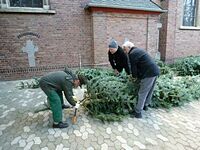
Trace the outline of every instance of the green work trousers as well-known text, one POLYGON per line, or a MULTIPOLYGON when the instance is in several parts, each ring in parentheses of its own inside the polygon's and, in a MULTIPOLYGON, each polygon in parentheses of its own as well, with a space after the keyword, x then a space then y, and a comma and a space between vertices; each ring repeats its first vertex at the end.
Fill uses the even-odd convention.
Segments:
POLYGON ((45 90, 45 94, 47 95, 49 102, 53 117, 54 122, 61 122, 62 120, 62 110, 63 98, 62 91, 50 90, 45 90))

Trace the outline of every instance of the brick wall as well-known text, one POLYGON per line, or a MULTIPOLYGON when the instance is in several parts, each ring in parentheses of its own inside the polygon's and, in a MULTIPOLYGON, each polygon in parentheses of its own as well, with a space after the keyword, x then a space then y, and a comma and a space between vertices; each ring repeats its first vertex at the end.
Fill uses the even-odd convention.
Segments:
POLYGON ((112 37, 118 41, 119 45, 123 44, 125 38, 127 38, 131 41, 138 47, 146 49, 154 58, 158 50, 158 32, 157 25, 159 17, 158 18, 159 13, 153 13, 138 11, 127 11, 126 14, 123 10, 119 12, 94 11, 84 10, 84 3, 88 0, 73 0, 67 1, 51 0, 51 8, 56 11, 56 14, 44 14, 22 13, 0 13, 0 80, 5 80, 24 79, 39 76, 51 71, 60 70, 67 66, 72 68, 79 67, 81 61, 81 66, 110 66, 107 55, 109 42, 112 37), (26 47, 26 40, 32 40, 38 49, 38 50, 35 54, 35 59, 36 67, 29 67, 28 54, 22 51, 23 47, 26 47), (31 33, 37 36, 30 35, 22 36, 25 33, 31 33))
POLYGON ((162 14, 161 20, 163 24, 163 27, 161 31, 160 40, 160 47, 161 55, 162 59, 169 63, 174 62, 175 59, 182 57, 186 57, 192 55, 199 55, 200 51, 200 46, 199 42, 200 30, 188 30, 190 29, 185 30, 181 29, 182 21, 183 8, 183 4, 182 1, 178 0, 166 0, 161 3, 161 6, 166 9, 168 9, 168 13, 162 14))
POLYGON ((111 39, 113 38, 117 41, 119 45, 122 45, 125 39, 126 38, 127 38, 135 44, 135 46, 146 49, 153 57, 155 57, 158 51, 158 30, 157 26, 158 20, 158 15, 143 14, 135 13, 137 14, 131 13, 122 13, 99 11, 93 11, 92 16, 93 24, 94 48, 95 64, 105 64, 105 63, 109 64, 107 55, 105 55, 108 51, 108 45, 111 39))
POLYGON ((51 8, 56 11, 56 14, 45 14, 11 13, 1 13, 0 16, 0 80, 20 79, 25 78, 32 78, 32 76, 39 76, 49 71, 58 70, 64 68, 62 67, 68 65, 71 67, 75 67, 79 66, 80 62, 80 56, 82 61, 82 65, 89 65, 93 64, 93 55, 91 51, 92 43, 91 16, 89 12, 84 10, 83 6, 84 0, 75 0, 65 1, 55 0, 51 0, 51 8), (36 44, 39 50, 35 54, 36 67, 29 67, 29 65, 27 53, 22 52, 22 49, 25 45, 27 40, 32 39, 35 45, 36 44), (40 35, 38 37, 34 36, 24 36, 19 38, 19 34, 30 32, 40 35))

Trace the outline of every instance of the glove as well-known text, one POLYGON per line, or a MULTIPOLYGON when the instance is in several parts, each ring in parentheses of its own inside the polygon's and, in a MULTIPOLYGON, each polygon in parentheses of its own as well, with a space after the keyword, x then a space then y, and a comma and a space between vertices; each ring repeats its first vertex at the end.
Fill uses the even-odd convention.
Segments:
POLYGON ((76 101, 77 103, 77 97, 76 96, 72 96, 75 102, 76 101))
POLYGON ((77 110, 80 106, 80 104, 78 103, 76 103, 75 107, 77 110))

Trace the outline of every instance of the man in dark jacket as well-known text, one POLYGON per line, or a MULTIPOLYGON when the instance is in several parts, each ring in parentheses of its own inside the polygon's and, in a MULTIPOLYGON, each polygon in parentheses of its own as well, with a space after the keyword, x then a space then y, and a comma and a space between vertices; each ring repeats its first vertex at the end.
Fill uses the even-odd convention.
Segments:
POLYGON ((148 105, 150 104, 157 76, 159 75, 159 69, 157 65, 147 52, 134 46, 134 44, 128 41, 124 43, 123 46, 124 51, 128 54, 130 63, 131 65, 131 70, 133 78, 136 78, 140 80, 140 86, 138 94, 138 100, 135 109, 134 116, 137 118, 142 118, 142 114, 141 113, 143 109, 146 110, 148 109, 148 105))
POLYGON ((80 107, 79 106, 79 105, 73 98, 73 87, 75 87, 75 88, 83 84, 85 84, 86 81, 84 77, 79 75, 78 78, 74 73, 73 75, 72 71, 66 68, 64 71, 62 71, 52 72, 40 78, 39 84, 41 88, 47 96, 49 101, 50 106, 52 113, 54 122, 53 124, 53 128, 64 128, 68 127, 68 124, 63 122, 62 121, 62 107, 66 107, 64 105, 62 92, 64 92, 64 94, 67 100, 70 104, 76 108, 80 107))
POLYGON ((114 40, 112 40, 109 45, 109 51, 108 53, 109 61, 111 65, 114 70, 115 74, 118 75, 121 71, 122 73, 122 71, 124 68, 126 72, 129 76, 130 72, 130 71, 128 63, 128 59, 127 54, 124 53, 123 49, 119 46, 118 45, 116 41, 114 40))

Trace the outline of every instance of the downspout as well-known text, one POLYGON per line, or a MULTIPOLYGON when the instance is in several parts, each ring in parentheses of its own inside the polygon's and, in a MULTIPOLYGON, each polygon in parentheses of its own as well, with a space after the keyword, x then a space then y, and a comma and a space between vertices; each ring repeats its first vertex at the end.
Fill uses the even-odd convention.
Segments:
POLYGON ((83 68, 82 67, 82 60, 80 52, 79 54, 79 69, 83 68))
POLYGON ((147 20, 146 33, 146 51, 148 51, 148 41, 149 27, 149 16, 147 16, 147 20))

